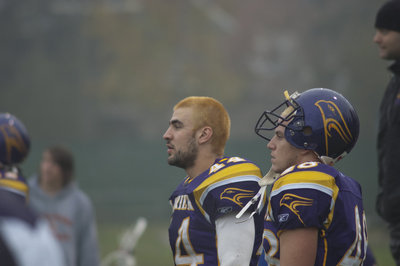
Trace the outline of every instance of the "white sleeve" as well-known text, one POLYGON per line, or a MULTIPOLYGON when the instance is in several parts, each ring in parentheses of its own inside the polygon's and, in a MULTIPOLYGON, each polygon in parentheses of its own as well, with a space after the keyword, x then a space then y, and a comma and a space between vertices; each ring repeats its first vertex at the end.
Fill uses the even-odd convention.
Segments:
POLYGON ((246 221, 247 217, 236 218, 234 213, 220 217, 216 221, 217 244, 218 254, 218 258, 220 262, 220 266, 243 265, 249 265, 251 259, 254 243, 255 233, 254 222, 253 218, 246 221))
POLYGON ((63 254, 59 244, 53 236, 48 224, 43 220, 38 220, 36 225, 34 227, 18 219, 11 218, 2 220, 0 228, 3 237, 14 257, 18 265, 25 266, 35 266, 39 265, 46 266, 66 266, 63 254))

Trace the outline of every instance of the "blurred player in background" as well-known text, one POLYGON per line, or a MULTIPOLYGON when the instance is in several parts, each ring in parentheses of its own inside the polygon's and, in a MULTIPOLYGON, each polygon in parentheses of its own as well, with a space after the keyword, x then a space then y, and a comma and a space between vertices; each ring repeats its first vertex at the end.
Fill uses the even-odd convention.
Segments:
POLYGON ((389 224, 390 238, 390 248, 397 265, 400 265, 400 209, 398 205, 400 201, 400 97, 400 0, 386 2, 378 11, 375 22, 376 33, 373 40, 379 46, 379 54, 382 59, 394 61, 389 68, 393 75, 387 87, 381 102, 379 114, 379 126, 377 142, 378 158, 378 180, 379 188, 376 205, 378 214, 389 224))
POLYGON ((0 265, 13 266, 35 266, 39 265, 48 266, 65 266, 62 252, 56 240, 55 240, 47 223, 42 219, 27 206, 27 202, 29 195, 28 187, 19 167, 28 154, 30 149, 30 139, 25 127, 16 117, 8 113, 2 113, 0 116, 0 265))
POLYGON ((0 113, 0 185, 3 189, 11 191, 20 197, 25 201, 28 195, 28 187, 25 179, 19 166, 26 158, 30 150, 30 139, 27 130, 22 122, 14 116, 8 113, 0 113))
POLYGON ((40 164, 39 175, 31 178, 28 183, 30 188, 30 198, 29 202, 33 209, 43 216, 47 218, 52 228, 54 234, 60 243, 66 258, 67 266, 98 266, 100 262, 97 235, 97 229, 94 210, 91 202, 87 195, 80 189, 74 181, 74 161, 71 152, 66 148, 59 146, 53 146, 44 150, 40 164))
POLYGON ((188 97, 176 104, 167 129, 163 137, 167 141, 168 157, 168 164, 185 169, 187 175, 172 194, 170 200, 172 207, 172 217, 169 229, 169 238, 175 265, 257 265, 258 256, 257 251, 260 247, 262 236, 263 208, 252 217, 245 215, 240 221, 236 220, 235 215, 259 190, 258 182, 262 176, 259 168, 248 160, 237 157, 225 157, 223 152, 230 133, 230 118, 223 105, 212 97, 188 97))
POLYGON ((268 141, 267 147, 271 152, 271 170, 260 183, 263 185, 272 184, 264 227, 264 245, 266 261, 271 265, 364 265, 373 265, 374 259, 365 263, 367 248, 367 236, 366 219, 362 199, 361 187, 356 181, 331 167, 338 161, 351 151, 357 140, 359 132, 359 122, 357 114, 351 105, 340 93, 327 89, 311 89, 301 93, 285 94, 286 100, 272 111, 265 111, 259 119, 255 129, 257 134, 268 141))

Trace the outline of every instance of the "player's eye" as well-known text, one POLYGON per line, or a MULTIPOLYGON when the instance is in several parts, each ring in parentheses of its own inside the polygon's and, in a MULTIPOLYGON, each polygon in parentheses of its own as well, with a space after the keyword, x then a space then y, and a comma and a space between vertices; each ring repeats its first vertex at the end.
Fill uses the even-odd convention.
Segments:
POLYGON ((285 137, 284 136, 283 132, 279 131, 280 132, 276 132, 276 134, 275 134, 277 138, 281 139, 281 138, 285 137))
POLYGON ((173 123, 172 126, 176 129, 178 129, 183 128, 183 124, 179 122, 175 122, 177 123, 173 123))

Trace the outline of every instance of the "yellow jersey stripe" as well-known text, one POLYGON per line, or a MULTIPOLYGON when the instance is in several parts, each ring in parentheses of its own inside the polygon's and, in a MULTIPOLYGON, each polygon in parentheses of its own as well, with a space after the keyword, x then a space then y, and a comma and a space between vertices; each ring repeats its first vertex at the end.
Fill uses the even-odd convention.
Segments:
POLYGON ((241 164, 232 165, 221 170, 216 173, 211 175, 204 180, 193 192, 196 204, 203 215, 204 215, 208 221, 209 219, 208 215, 202 207, 202 204, 205 198, 207 193, 208 195, 209 189, 203 198, 202 196, 206 189, 211 185, 215 183, 230 179, 234 177, 245 177, 254 176, 250 179, 255 180, 257 177, 257 181, 262 178, 261 170, 252 163, 239 163, 241 164))
POLYGON ((291 189, 315 189, 320 191, 332 197, 330 209, 330 212, 327 219, 324 223, 325 227, 328 228, 332 221, 333 213, 336 200, 338 195, 339 189, 335 182, 335 178, 328 174, 320 172, 312 171, 303 171, 299 172, 290 173, 277 180, 274 184, 271 193, 271 197, 278 194, 283 191, 291 189))
POLYGON ((290 184, 295 186, 297 184, 306 183, 313 184, 325 187, 329 190, 334 190, 334 187, 337 187, 335 182, 335 178, 328 174, 320 172, 312 171, 302 171, 300 172, 296 172, 290 173, 276 180, 273 186, 273 190, 277 190, 286 185, 290 184))
POLYGON ((216 173, 211 175, 197 188, 202 189, 203 189, 213 183, 223 180, 228 179, 235 176, 248 175, 255 175, 261 177, 261 171, 254 164, 250 163, 240 163, 242 164, 232 165, 216 173))
POLYGON ((4 179, 0 179, 0 186, 2 186, 12 188, 18 190, 25 193, 26 195, 28 192, 28 186, 24 183, 20 181, 14 180, 4 179))

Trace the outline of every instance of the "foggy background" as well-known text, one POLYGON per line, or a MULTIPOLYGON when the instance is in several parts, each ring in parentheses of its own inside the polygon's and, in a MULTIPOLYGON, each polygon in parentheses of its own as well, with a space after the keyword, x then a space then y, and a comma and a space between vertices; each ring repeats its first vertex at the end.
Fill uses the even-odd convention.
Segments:
POLYGON ((91 198, 96 209, 98 222, 130 221, 144 215, 151 221, 168 223, 170 211, 168 197, 185 174, 183 170, 168 165, 165 143, 162 139, 175 103, 186 96, 199 95, 215 97, 225 105, 232 119, 232 133, 226 149, 226 155, 246 157, 257 163, 265 173, 270 165, 265 141, 254 134, 253 128, 261 112, 282 102, 285 88, 291 92, 321 87, 337 90, 350 100, 358 111, 361 123, 361 131, 358 143, 352 153, 336 166, 362 184, 369 223, 379 222, 374 208, 377 189, 376 144, 378 105, 389 78, 388 63, 379 58, 377 48, 373 42, 375 13, 384 1, 346 0, 246 0, 225 0, 221 1, 189 0, 44 0, 20 1, 0 0, 0 91, 0 112, 9 112, 15 115, 26 125, 31 137, 32 145, 29 157, 22 165, 24 174, 29 177, 37 171, 42 150, 50 144, 63 144, 70 148, 76 158, 76 179, 91 198))

